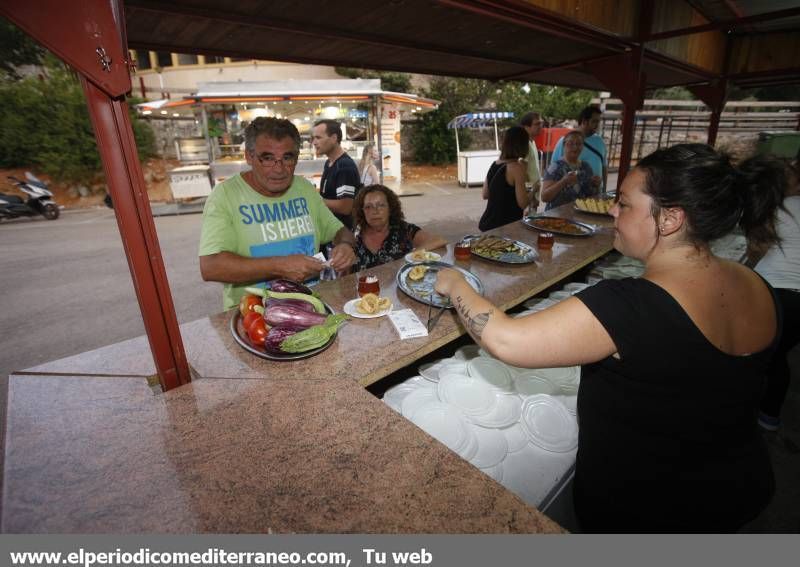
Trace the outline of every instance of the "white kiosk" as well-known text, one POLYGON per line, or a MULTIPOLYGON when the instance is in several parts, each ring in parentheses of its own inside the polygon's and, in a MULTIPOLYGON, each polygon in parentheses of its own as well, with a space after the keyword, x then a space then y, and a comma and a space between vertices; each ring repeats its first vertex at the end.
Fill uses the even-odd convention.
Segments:
POLYGON ((448 123, 448 128, 455 130, 457 153, 457 172, 459 185, 467 187, 471 185, 481 185, 491 164, 500 156, 497 120, 513 118, 514 112, 478 112, 461 115, 456 117, 448 123), (487 128, 490 124, 494 126, 495 150, 460 151, 458 128, 487 128))

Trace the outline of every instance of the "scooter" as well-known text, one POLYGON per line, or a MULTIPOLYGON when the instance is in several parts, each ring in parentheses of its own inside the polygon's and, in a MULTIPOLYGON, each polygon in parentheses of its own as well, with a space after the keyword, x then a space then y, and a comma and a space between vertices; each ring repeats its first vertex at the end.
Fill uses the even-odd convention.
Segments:
POLYGON ((47 187, 47 185, 29 172, 25 173, 27 181, 23 181, 12 176, 8 177, 20 190, 28 195, 28 200, 23 200, 20 196, 0 193, 0 219, 8 219, 26 216, 34 216, 40 214, 50 221, 58 218, 60 212, 59 208, 52 198, 53 194, 47 187))

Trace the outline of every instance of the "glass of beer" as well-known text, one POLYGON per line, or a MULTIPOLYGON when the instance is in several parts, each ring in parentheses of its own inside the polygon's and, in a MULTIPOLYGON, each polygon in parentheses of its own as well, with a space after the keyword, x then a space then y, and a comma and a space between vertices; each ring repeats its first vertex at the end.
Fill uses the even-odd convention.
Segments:
POLYGON ((553 248, 554 242, 554 235, 549 232, 540 232, 537 239, 537 247, 541 250, 549 250, 553 248))
POLYGON ((469 241, 463 240, 455 244, 454 251, 454 256, 456 260, 469 260, 471 257, 471 247, 469 241))
POLYGON ((359 275, 358 280, 357 291, 359 296, 362 297, 368 293, 372 293, 379 296, 380 290, 380 286, 379 279, 373 274, 365 274, 359 275))

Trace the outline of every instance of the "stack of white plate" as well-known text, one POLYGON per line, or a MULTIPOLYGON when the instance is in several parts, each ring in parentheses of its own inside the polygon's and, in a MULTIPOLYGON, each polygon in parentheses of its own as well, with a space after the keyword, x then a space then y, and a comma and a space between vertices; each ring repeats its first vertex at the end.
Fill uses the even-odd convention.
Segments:
POLYGON ((530 442, 548 451, 555 452, 568 452, 578 447, 578 427, 575 419, 560 402, 547 395, 541 395, 528 396, 522 406, 521 422, 530 442))
POLYGON ((422 377, 432 382, 438 382, 440 378, 440 374, 444 372, 466 373, 466 364, 463 359, 453 358, 447 358, 434 362, 421 365, 418 370, 422 377))
MULTIPOLYGON (((556 483, 560 481, 574 462, 574 452, 577 441, 576 397, 580 379, 580 367, 537 369, 518 368, 501 362, 476 345, 468 345, 457 350, 453 357, 420 366, 420 374, 388 390, 383 397, 388 405, 472 464, 531 504, 538 506, 556 483)), ((554 302, 546 298, 531 305, 544 307, 554 302)), ((564 294, 576 291, 580 286, 574 286, 564 294)))

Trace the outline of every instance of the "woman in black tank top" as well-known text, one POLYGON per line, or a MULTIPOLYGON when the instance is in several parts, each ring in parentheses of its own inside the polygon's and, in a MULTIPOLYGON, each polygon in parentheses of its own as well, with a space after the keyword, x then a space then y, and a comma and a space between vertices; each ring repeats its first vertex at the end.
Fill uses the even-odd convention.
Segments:
POLYGON ((528 156, 529 140, 527 132, 521 126, 515 126, 508 129, 504 135, 500 158, 491 165, 482 189, 483 200, 488 200, 486 208, 479 222, 479 230, 486 231, 513 222, 521 220, 525 207, 529 204, 530 196, 525 188, 526 170, 524 164, 520 161, 528 156))

